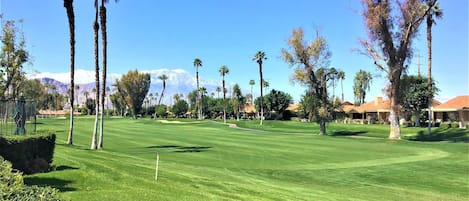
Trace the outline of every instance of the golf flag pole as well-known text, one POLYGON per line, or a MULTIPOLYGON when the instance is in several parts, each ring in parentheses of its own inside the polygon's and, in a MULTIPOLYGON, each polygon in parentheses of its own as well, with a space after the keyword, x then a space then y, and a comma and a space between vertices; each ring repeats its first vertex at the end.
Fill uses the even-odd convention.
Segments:
POLYGON ((159 152, 156 152, 157 157, 156 160, 155 176, 155 180, 159 179, 158 178, 158 173, 159 159, 159 152))

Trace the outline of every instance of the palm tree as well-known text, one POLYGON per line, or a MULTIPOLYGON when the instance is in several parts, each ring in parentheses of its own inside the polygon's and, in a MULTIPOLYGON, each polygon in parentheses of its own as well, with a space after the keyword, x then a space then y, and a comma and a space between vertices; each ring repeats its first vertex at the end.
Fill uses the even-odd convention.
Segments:
POLYGON ((341 92, 342 92, 341 96, 341 100, 344 101, 344 96, 343 85, 343 81, 345 78, 345 72, 343 71, 339 71, 338 74, 338 79, 340 79, 341 83, 341 92))
POLYGON ((152 105, 153 95, 154 94, 150 92, 149 95, 150 105, 152 105))
POLYGON ((99 29, 98 16, 98 0, 95 0, 94 7, 95 5, 95 19, 93 27, 94 31, 94 43, 95 63, 95 86, 96 84, 95 91, 96 89, 95 97, 96 97, 95 101, 96 105, 95 110, 96 112, 93 132, 91 145, 90 149, 95 150, 93 149, 97 149, 97 141, 98 127, 99 107, 99 88, 100 90, 99 83, 99 62, 98 41, 99 43, 98 36, 99 29))
MULTIPOLYGON (((224 65, 220 67, 219 71, 222 77, 222 88, 225 89, 225 75, 229 73, 229 70, 227 66, 224 65)), ((226 90, 223 90, 223 115, 224 124, 226 124, 226 90)))
POLYGON ((199 58, 195 58, 193 64, 196 69, 196 74, 197 86, 197 90, 198 94, 197 95, 198 115, 198 119, 202 119, 202 101, 200 93, 199 80, 199 75, 198 68, 201 67, 202 67, 202 62, 199 58))
POLYGON ((79 104, 79 100, 78 91, 79 91, 80 87, 79 85, 75 85, 75 91, 73 91, 78 93, 73 93, 76 94, 77 94, 76 99, 77 105, 76 103, 77 108, 79 104))
POLYGON ((64 0, 64 6, 66 10, 69 25, 70 39, 70 74, 71 78, 70 83, 70 126, 67 144, 72 145, 73 143, 73 139, 74 117, 74 94, 75 90, 74 79, 75 54, 75 21, 73 4, 73 0, 64 0))
POLYGON ((251 85, 251 100, 250 100, 252 104, 253 102, 253 97, 254 99, 253 92, 253 85, 255 85, 255 82, 252 78, 249 82, 249 85, 251 85))
POLYGON ((217 94, 217 98, 220 98, 220 95, 219 95, 222 90, 221 87, 218 86, 216 89, 217 94))
POLYGON ((367 72, 363 70, 358 70, 360 71, 356 73, 354 80, 354 84, 353 86, 355 99, 355 103, 358 105, 365 103, 366 92, 370 90, 370 86, 372 82, 372 77, 371 73, 367 72))
POLYGON ((159 101, 158 100, 158 105, 162 104, 161 103, 162 98, 163 98, 166 86, 166 81, 168 78, 168 76, 164 74, 163 74, 159 76, 158 75, 158 79, 162 80, 163 84, 163 86, 159 101))
POLYGON ((262 125, 263 120, 264 116, 263 105, 263 92, 264 82, 263 78, 262 69, 263 60, 266 60, 267 58, 265 55, 265 53, 261 51, 258 51, 254 56, 252 60, 257 62, 259 66, 260 82, 260 108, 261 114, 260 125, 262 125))
POLYGON ((88 99, 89 92, 85 90, 84 92, 83 90, 83 94, 85 97, 85 102, 86 100, 87 99, 88 99))
POLYGON ((338 72, 333 66, 331 69, 330 68, 328 73, 332 84, 333 91, 333 95, 332 98, 334 102, 335 98, 335 83, 338 73, 338 72))
POLYGON ((428 95, 429 93, 428 102, 428 115, 429 121, 428 128, 428 132, 429 136, 431 134, 432 120, 432 112, 431 110, 433 97, 432 96, 432 75, 431 71, 432 65, 432 28, 433 24, 436 24, 434 19, 434 15, 437 19, 441 19, 443 17, 443 13, 441 9, 439 7, 439 2, 436 1, 438 0, 426 0, 426 4, 427 8, 430 8, 429 11, 426 16, 427 32, 427 38, 428 60, 428 95))

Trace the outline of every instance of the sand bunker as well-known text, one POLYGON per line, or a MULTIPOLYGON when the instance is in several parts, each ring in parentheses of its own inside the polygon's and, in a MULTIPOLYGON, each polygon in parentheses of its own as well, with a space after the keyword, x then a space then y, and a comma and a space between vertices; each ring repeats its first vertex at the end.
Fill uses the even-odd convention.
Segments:
POLYGON ((169 124, 184 124, 199 123, 197 122, 188 122, 174 121, 163 120, 159 120, 159 122, 169 124))

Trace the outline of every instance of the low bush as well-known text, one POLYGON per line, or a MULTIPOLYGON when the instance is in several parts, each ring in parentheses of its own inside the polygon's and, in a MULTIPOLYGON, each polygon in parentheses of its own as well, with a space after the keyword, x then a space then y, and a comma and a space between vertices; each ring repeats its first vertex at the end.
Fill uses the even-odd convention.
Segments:
POLYGON ((41 172, 46 172, 50 170, 50 165, 53 160, 53 154, 55 146, 55 142, 56 138, 55 134, 49 132, 49 133, 21 136, 23 135, 18 135, 4 136, 0 137, 0 156, 11 162, 14 169, 20 170, 26 174, 31 174, 41 172))
POLYGON ((49 187, 28 186, 24 185, 23 180, 22 174, 18 172, 12 172, 12 167, 11 163, 5 160, 0 156, 0 200, 23 201, 35 201, 39 200, 44 201, 60 201, 57 190, 53 188, 49 187))
POLYGON ((457 122, 444 122, 440 124, 440 127, 443 128, 459 128, 459 123, 457 122))

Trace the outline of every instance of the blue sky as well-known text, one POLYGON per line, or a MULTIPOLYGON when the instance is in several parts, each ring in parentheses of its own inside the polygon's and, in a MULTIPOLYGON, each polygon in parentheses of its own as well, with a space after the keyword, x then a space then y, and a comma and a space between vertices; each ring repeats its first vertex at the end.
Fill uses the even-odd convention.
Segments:
MULTIPOLYGON (((363 20, 360 14, 362 7, 359 0, 314 1, 310 0, 241 0, 233 1, 211 0, 180 0, 166 1, 144 0, 137 1, 121 0, 117 3, 111 0, 108 6, 108 59, 109 73, 120 74, 136 68, 140 70, 171 69, 182 69, 195 75, 193 60, 199 57, 203 62, 203 66, 200 70, 201 78, 208 80, 221 80, 218 72, 219 66, 226 65, 231 69, 226 78, 227 82, 240 84, 248 92, 250 79, 259 80, 257 63, 251 60, 256 51, 261 50, 266 52, 268 60, 264 62, 264 76, 272 88, 289 92, 297 102, 305 88, 289 81, 292 69, 280 59, 280 50, 287 47, 286 40, 291 34, 293 28, 303 27, 307 40, 313 40, 316 28, 325 37, 332 52, 331 65, 344 71, 346 75, 344 86, 345 99, 353 101, 353 78, 360 69, 369 71, 376 76, 366 99, 370 100, 379 95, 384 97, 383 90, 385 84, 384 75, 377 70, 370 59, 350 50, 360 47, 358 39, 367 37, 363 20)), ((65 73, 69 71, 69 43, 68 26, 63 1, 57 0, 32 1, 28 0, 0 0, 0 9, 6 19, 23 19, 22 28, 26 37, 28 48, 34 59, 26 68, 29 72, 65 73)), ((433 29, 433 76, 442 92, 436 98, 443 101, 458 95, 469 94, 468 51, 468 0, 441 0, 441 7, 444 11, 444 16, 433 29)), ((93 1, 75 0, 76 30, 76 69, 93 70, 93 35, 92 24, 94 16, 93 1)), ((409 74, 417 74, 417 54, 421 55, 421 73, 427 75, 427 56, 425 30, 423 25, 421 31, 413 46, 415 56, 410 64, 409 74)), ((336 88, 336 95, 340 94, 340 88, 336 88)))

